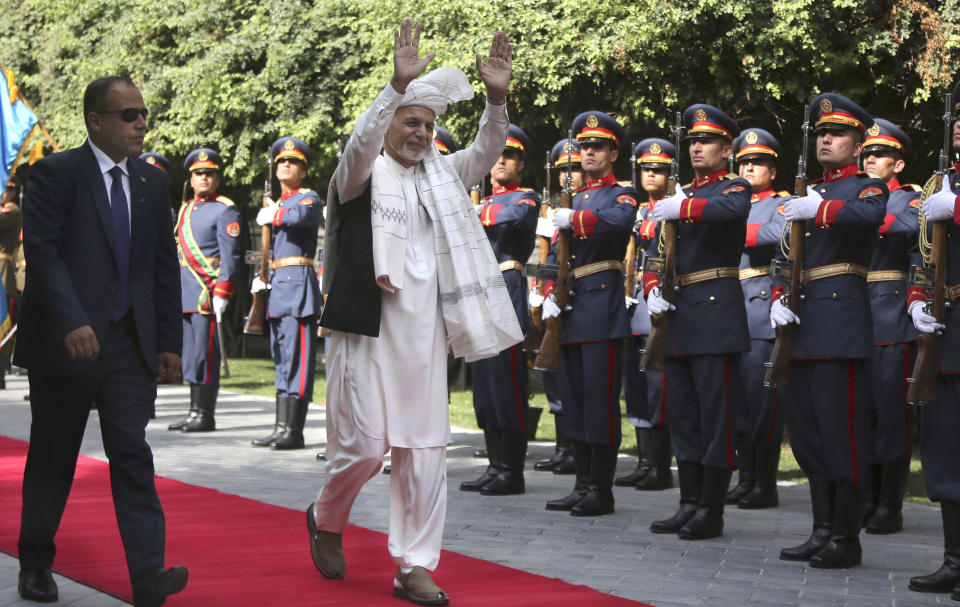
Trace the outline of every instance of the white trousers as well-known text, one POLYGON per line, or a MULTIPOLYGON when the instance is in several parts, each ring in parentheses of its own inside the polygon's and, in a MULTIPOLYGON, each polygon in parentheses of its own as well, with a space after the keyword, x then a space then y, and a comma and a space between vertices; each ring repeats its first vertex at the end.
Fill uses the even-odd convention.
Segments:
POLYGON ((386 440, 372 438, 359 431, 352 415, 337 415, 328 408, 328 433, 326 478, 316 502, 316 521, 319 530, 342 534, 348 525, 350 510, 363 485, 379 472, 386 452, 391 450, 391 460, 388 549, 397 567, 421 566, 430 571, 435 570, 439 561, 446 508, 446 447, 410 448, 390 447, 386 440))

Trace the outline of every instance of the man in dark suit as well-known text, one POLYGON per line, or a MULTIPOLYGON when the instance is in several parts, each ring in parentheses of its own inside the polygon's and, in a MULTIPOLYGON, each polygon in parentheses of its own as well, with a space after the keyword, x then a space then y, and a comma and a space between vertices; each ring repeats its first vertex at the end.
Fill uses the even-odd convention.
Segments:
POLYGON ((135 606, 162 606, 166 597, 185 588, 188 570, 180 566, 164 570, 165 520, 154 482, 153 457, 144 433, 156 396, 156 384, 179 380, 181 340, 179 273, 172 228, 167 177, 138 158, 146 128, 147 111, 138 88, 128 78, 110 77, 90 82, 84 96, 84 117, 89 138, 83 146, 45 158, 32 167, 27 187, 24 221, 24 249, 32 269, 26 282, 20 320, 21 336, 15 362, 29 370, 32 418, 30 444, 23 480, 19 590, 22 598, 42 602, 56 602, 59 593, 50 572, 56 551, 54 537, 66 504, 88 415, 93 404, 98 410, 119 529, 125 549, 135 606))

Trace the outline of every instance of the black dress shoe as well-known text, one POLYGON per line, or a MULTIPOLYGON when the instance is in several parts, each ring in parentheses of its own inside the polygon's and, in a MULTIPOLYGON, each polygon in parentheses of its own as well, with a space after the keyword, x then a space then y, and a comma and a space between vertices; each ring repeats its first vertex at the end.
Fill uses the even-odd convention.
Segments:
POLYGON ((700 507, 689 521, 682 526, 678 532, 678 538, 686 540, 697 540, 710 539, 723 536, 723 513, 709 508, 700 507))
POLYGON ((19 574, 18 589, 20 597, 26 600, 38 602, 56 602, 58 599, 58 589, 53 577, 50 569, 34 568, 21 568, 19 574))
POLYGON ((498 470, 496 466, 489 465, 478 479, 470 481, 462 481, 459 488, 462 491, 468 491, 477 492, 497 476, 498 470))
POLYGON ((576 487, 572 493, 562 498, 551 500, 546 503, 546 509, 556 511, 569 511, 583 499, 587 495, 587 491, 586 487, 576 487))
POLYGON ((931 574, 920 576, 915 576, 909 580, 909 590, 917 592, 946 593, 951 592, 960 582, 960 567, 959 565, 946 559, 939 569, 931 574))
POLYGON ((652 467, 639 461, 634 471, 627 475, 615 478, 614 483, 615 486, 628 486, 635 487, 652 469, 652 467))
POLYGON ((586 517, 600 516, 614 513, 614 497, 611 491, 597 488, 591 487, 587 494, 570 509, 571 516, 586 517))
POLYGON ((797 546, 789 548, 782 549, 779 558, 782 560, 797 561, 808 561, 828 543, 830 538, 830 529, 817 528, 805 542, 797 546))
POLYGON ((496 496, 517 495, 525 493, 525 483, 523 474, 508 470, 502 470, 479 489, 480 495, 491 496, 496 496))
POLYGON ((862 550, 859 538, 855 537, 834 537, 819 551, 810 558, 810 566, 816 568, 833 569, 848 568, 861 565, 862 555, 862 550))
POLYGON ((157 569, 144 572, 133 582, 133 597, 135 607, 159 607, 165 603, 167 597, 184 589, 188 580, 188 570, 184 567, 172 567, 167 569, 157 569))
POLYGON ((681 503, 679 508, 672 517, 666 519, 653 522, 650 527, 651 532, 659 534, 677 534, 689 520, 693 518, 697 511, 697 504, 681 503))

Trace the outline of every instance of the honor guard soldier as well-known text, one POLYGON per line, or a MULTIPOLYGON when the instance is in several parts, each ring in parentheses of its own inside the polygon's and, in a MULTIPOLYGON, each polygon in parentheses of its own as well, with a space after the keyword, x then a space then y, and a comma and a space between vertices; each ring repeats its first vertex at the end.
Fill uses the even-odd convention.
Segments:
MULTIPOLYGON (((536 462, 533 469, 540 471, 551 471, 555 474, 564 475, 574 473, 574 459, 573 448, 568 439, 564 430, 564 419, 559 385, 556 370, 542 369, 541 378, 550 413, 554 416, 556 443, 554 455, 550 459, 536 462)), ((551 148, 551 163, 557 171, 558 183, 561 189, 565 186, 569 169, 571 191, 575 193, 584 188, 585 180, 581 162, 580 144, 575 140, 562 139, 551 148)), ((555 248, 556 230, 549 218, 545 217, 538 224, 537 234, 550 240, 550 246, 546 262, 550 264, 556 264, 556 253, 555 248)), ((549 293, 555 282, 544 280, 543 289, 539 289, 535 279, 532 286, 536 292, 530 294, 531 308, 541 307, 544 292, 549 293)), ((542 203, 549 204, 549 200, 542 203)))
MULTIPOLYGON (((661 490, 673 487, 671 467, 672 453, 666 417, 664 383, 663 373, 651 370, 640 370, 641 354, 652 326, 642 291, 638 293, 635 285, 629 285, 627 304, 633 338, 626 340, 624 359, 624 383, 627 417, 635 428, 638 450, 638 465, 632 473, 614 480, 617 486, 633 486, 639 490, 661 490)), ((640 264, 643 252, 650 251, 652 255, 658 255, 659 233, 656 221, 647 218, 655 204, 667 196, 670 165, 678 152, 674 144, 664 139, 648 138, 635 145, 634 154, 640 173, 639 188, 647 193, 647 203, 641 203, 634 231, 637 244, 636 263, 640 264)))
POLYGON ((639 194, 634 188, 618 185, 613 169, 625 133, 617 120, 602 112, 588 111, 574 118, 573 128, 581 147, 581 165, 587 178, 586 187, 574 196, 571 209, 558 209, 552 217, 556 228, 572 230, 570 262, 572 279, 571 310, 561 311, 550 297, 543 302, 543 318, 562 315, 560 381, 565 430, 574 447, 576 481, 574 491, 566 497, 548 502, 547 510, 569 510, 573 516, 594 516, 612 513, 614 509, 613 484, 621 438, 619 396, 623 368, 621 340, 630 335, 623 290, 623 263, 630 232, 635 221, 639 194))
MULTIPOLYGON (((274 449, 298 449, 304 447, 303 430, 308 407, 313 391, 317 350, 316 329, 322 305, 314 263, 318 232, 322 216, 320 200, 316 192, 301 187, 311 159, 311 150, 302 140, 292 137, 281 137, 272 146, 271 151, 282 193, 279 202, 270 204, 259 211, 256 222, 260 225, 272 225, 275 232, 272 254, 268 307, 271 347, 276 370, 277 411, 274 434, 253 441, 254 446, 269 446, 274 449)), ((258 291, 266 287, 256 278, 251 290, 258 291)))
POLYGON ((149 164, 164 171, 164 172, 169 173, 172 168, 171 162, 164 156, 156 152, 147 152, 140 155, 140 158, 149 164))
POLYGON ((192 388, 188 417, 168 426, 169 430, 192 432, 216 430, 214 414, 219 386, 221 357, 218 334, 220 318, 235 290, 234 281, 239 260, 240 213, 232 201, 218 193, 222 160, 217 152, 208 148, 199 148, 189 153, 183 166, 189 171, 194 197, 181 207, 176 223, 175 232, 180 261, 183 325, 182 375, 192 388))
MULTIPOLYGON (((526 415, 527 411, 527 365, 521 344, 516 344, 494 357, 471 362, 473 402, 478 425, 483 431, 490 465, 478 479, 461 483, 460 490, 477 491, 484 495, 511 495, 524 493, 525 487, 523 470, 527 443, 526 415)), ((541 198, 532 189, 521 187, 520 179, 531 144, 529 137, 516 125, 510 124, 502 154, 489 173, 493 194, 484 199, 478 210, 481 222, 489 239, 499 265, 521 328, 525 334, 531 325, 527 296, 528 287, 523 268, 533 249, 541 198)))
POLYGON ((813 568, 845 568, 860 565, 862 556, 859 534, 863 517, 867 427, 872 397, 868 370, 873 348, 867 269, 886 210, 888 190, 884 181, 860 171, 856 164, 867 130, 873 126, 873 118, 855 102, 835 93, 822 93, 811 103, 811 120, 815 121, 817 158, 824 170, 823 178, 812 182, 807 195, 785 202, 786 221, 805 221, 802 294, 790 294, 800 298, 797 315, 780 300, 785 288, 779 284, 774 289, 770 322, 780 325, 795 323, 790 351, 789 384, 777 391, 790 432, 791 447, 801 468, 809 478, 814 532, 804 544, 780 551, 784 560, 808 560, 813 568))
POLYGON ((777 476, 783 433, 782 415, 778 415, 775 389, 764 387, 765 363, 770 360, 775 334, 770 324, 769 311, 772 283, 769 270, 771 261, 779 249, 784 223, 784 199, 790 192, 773 190, 773 183, 777 174, 777 164, 782 153, 781 145, 769 132, 758 128, 746 129, 733 143, 733 153, 739 175, 750 183, 753 191, 748 219, 745 247, 740 264, 740 281, 744 294, 750 337, 750 350, 743 354, 739 370, 745 389, 742 406, 738 408, 735 426, 739 473, 738 483, 727 495, 726 502, 744 509, 768 508, 778 506, 777 476))
POLYGON ((921 264, 917 245, 920 186, 899 183, 898 176, 905 168, 911 140, 898 126, 884 119, 876 119, 874 125, 868 130, 861 155, 864 171, 885 181, 890 192, 884 223, 880 226, 867 277, 873 325, 873 354, 871 366, 873 397, 866 456, 867 472, 864 482, 866 497, 863 523, 867 534, 887 534, 902 531, 902 508, 911 458, 911 442, 910 411, 905 398, 911 360, 911 345, 916 339, 916 332, 906 311, 907 283, 911 266, 921 264))
POLYGON ((699 104, 687 108, 682 117, 696 180, 655 205, 649 217, 658 221, 679 220, 676 253, 677 290, 671 305, 662 298, 656 276, 643 276, 650 314, 667 314, 665 377, 668 421, 679 473, 680 505, 673 517, 651 524, 654 533, 677 533, 681 539, 707 539, 722 535, 725 497, 731 475, 736 463, 730 428, 743 397, 742 383, 737 372, 742 352, 749 350, 749 337, 738 268, 743 251, 752 190, 748 181, 726 172, 733 140, 740 132, 734 120, 714 106, 699 104))
MULTIPOLYGON (((944 537, 944 564, 934 573, 909 579, 909 588, 913 591, 951 593, 952 600, 960 600, 960 454, 958 448, 956 428, 960 427, 960 311, 960 193, 960 161, 952 165, 943 177, 942 189, 926 198, 920 209, 927 225, 940 221, 947 222, 945 245, 947 301, 952 301, 939 322, 925 310, 925 295, 923 290, 911 287, 908 310, 918 331, 929 334, 936 331, 939 335, 937 346, 935 399, 921 407, 921 458, 926 489, 929 498, 940 503, 944 537)), ((960 119, 953 123, 951 142, 952 152, 960 152, 960 119)), ((952 120, 960 110, 960 81, 952 91, 952 120)), ((950 150, 943 150, 951 159, 956 157, 950 150)))
MULTIPOLYGON (((10 177, 6 182, 0 202, 0 275, 7 306, 7 317, 9 326, 16 325, 16 315, 19 307, 20 293, 17 288, 17 257, 20 246, 20 240, 22 225, 22 213, 18 201, 19 183, 16 177, 10 177)), ((14 343, 11 337, 0 351, 0 388, 5 388, 5 375, 10 365, 10 359, 14 343)))
POLYGON ((457 151, 458 149, 452 136, 446 129, 438 125, 434 125, 434 142, 440 155, 448 155, 457 151))

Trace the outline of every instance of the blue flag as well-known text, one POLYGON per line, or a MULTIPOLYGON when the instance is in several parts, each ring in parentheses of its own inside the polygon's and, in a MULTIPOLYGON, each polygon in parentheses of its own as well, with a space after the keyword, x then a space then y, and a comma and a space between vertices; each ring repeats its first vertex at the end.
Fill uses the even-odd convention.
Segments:
POLYGON ((5 184, 9 176, 14 164, 31 131, 39 121, 34 113, 20 97, 13 80, 13 73, 0 68, 0 183, 5 184))

